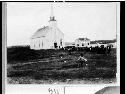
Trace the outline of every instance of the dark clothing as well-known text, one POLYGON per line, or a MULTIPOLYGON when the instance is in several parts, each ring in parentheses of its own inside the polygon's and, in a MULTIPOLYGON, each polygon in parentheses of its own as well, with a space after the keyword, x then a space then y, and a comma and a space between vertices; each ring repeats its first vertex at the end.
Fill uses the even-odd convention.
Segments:
POLYGON ((85 62, 88 60, 85 58, 80 56, 78 60, 79 62, 79 66, 83 67, 84 66, 87 64, 85 62))

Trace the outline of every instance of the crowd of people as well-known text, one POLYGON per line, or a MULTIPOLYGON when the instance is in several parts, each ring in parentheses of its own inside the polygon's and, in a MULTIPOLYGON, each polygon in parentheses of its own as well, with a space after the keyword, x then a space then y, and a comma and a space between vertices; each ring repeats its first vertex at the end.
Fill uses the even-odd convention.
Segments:
POLYGON ((63 49, 69 51, 69 53, 73 52, 74 51, 80 51, 93 52, 100 54, 109 54, 111 51, 111 46, 108 46, 104 47, 104 45, 99 46, 101 47, 97 46, 93 47, 72 47, 74 46, 70 47, 66 47, 63 49))

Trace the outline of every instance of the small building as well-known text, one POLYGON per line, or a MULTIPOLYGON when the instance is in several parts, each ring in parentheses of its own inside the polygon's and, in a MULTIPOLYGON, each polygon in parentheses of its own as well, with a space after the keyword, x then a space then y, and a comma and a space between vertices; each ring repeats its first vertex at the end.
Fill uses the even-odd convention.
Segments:
POLYGON ((75 40, 75 47, 89 47, 90 45, 90 39, 86 38, 79 38, 75 40))
POLYGON ((30 48, 33 49, 37 50, 44 49, 56 49, 63 48, 65 46, 64 41, 64 34, 57 26, 57 22, 54 15, 53 14, 53 8, 51 8, 51 14, 49 22, 49 26, 45 26, 37 30, 33 35, 30 40, 30 48))
POLYGON ((75 47, 75 42, 65 42, 65 47, 75 47))
POLYGON ((88 47, 95 47, 99 45, 96 43, 90 43, 90 46, 88 47))
POLYGON ((66 49, 69 48, 67 49, 71 48, 75 48, 75 42, 65 42, 65 49, 66 49))

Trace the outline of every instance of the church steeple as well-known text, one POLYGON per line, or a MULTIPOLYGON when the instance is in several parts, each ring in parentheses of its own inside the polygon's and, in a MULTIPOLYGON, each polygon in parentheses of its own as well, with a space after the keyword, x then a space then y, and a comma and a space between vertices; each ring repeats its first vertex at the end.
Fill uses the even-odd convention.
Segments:
POLYGON ((51 4, 51 12, 50 16, 49 25, 51 27, 56 27, 57 25, 57 20, 56 22, 53 10, 53 6, 51 4))
POLYGON ((50 21, 56 21, 55 18, 53 10, 53 6, 51 4, 51 12, 50 17, 50 21))

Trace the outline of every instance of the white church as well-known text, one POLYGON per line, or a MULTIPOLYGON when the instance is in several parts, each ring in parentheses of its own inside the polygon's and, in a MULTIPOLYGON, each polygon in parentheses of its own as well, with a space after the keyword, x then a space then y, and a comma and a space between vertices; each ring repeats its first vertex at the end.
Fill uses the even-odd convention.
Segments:
POLYGON ((49 22, 49 26, 44 26, 44 27, 37 30, 30 39, 30 48, 35 50, 46 49, 59 49, 64 47, 65 46, 64 41, 64 33, 61 31, 60 30, 57 26, 57 22, 54 15, 53 14, 53 7, 51 7, 51 14, 49 22))

